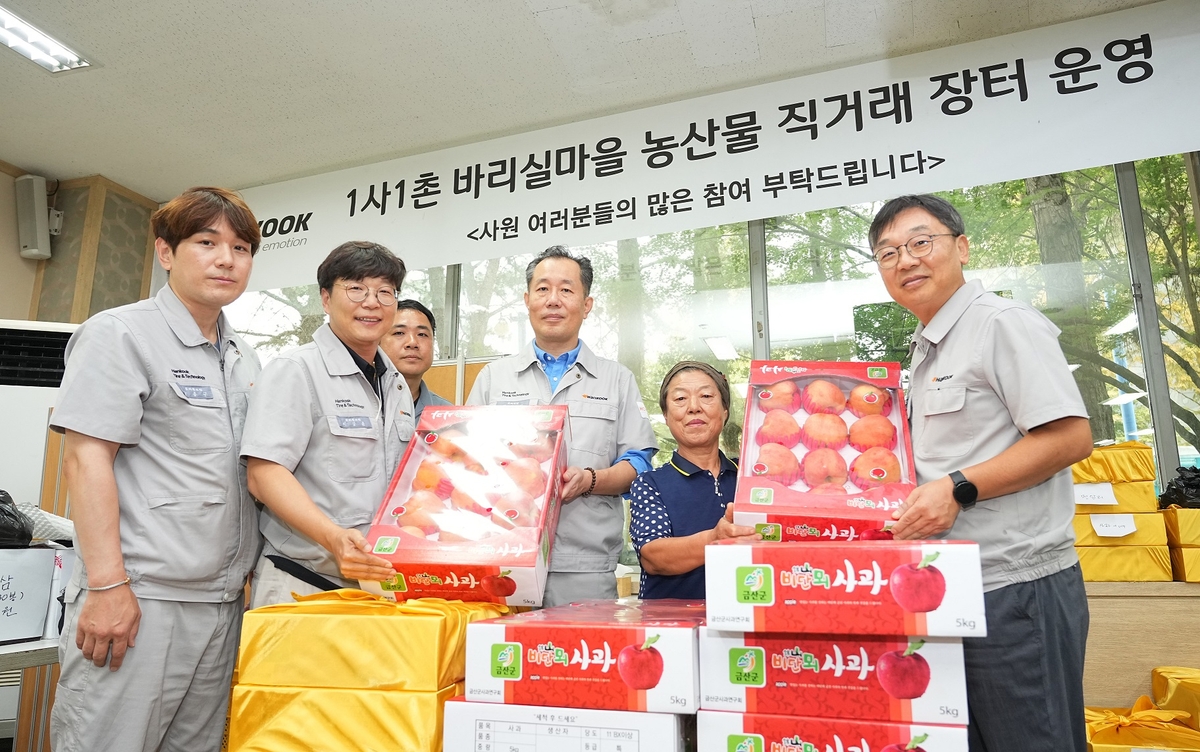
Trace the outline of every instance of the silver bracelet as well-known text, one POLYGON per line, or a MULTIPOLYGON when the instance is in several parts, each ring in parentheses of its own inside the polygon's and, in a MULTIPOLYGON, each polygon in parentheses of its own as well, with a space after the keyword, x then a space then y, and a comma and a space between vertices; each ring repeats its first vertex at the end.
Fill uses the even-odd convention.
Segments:
POLYGON ((88 587, 86 586, 82 589, 89 592, 96 592, 112 590, 119 587, 129 584, 132 579, 128 576, 122 581, 108 585, 99 587, 88 587))

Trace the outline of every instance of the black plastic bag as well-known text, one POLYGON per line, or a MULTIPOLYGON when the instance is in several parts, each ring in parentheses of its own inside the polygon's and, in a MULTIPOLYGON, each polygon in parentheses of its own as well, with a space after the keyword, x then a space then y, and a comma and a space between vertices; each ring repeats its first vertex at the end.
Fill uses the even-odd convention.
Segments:
POLYGON ((1200 508, 1200 468, 1184 467, 1179 467, 1177 477, 1168 483, 1167 487, 1159 497, 1159 509, 1165 509, 1173 505, 1187 508, 1200 508))
POLYGON ((17 508, 12 498, 6 491, 0 490, 0 548, 28 548, 32 539, 32 532, 33 524, 29 517, 17 508))

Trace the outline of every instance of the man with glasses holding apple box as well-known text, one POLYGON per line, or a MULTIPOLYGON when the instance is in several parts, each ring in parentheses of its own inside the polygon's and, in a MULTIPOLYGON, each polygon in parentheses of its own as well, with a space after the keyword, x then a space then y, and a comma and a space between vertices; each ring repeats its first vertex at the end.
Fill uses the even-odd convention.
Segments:
POLYGON ((259 521, 265 544, 250 587, 253 608, 292 600, 292 593, 307 594, 344 587, 357 587, 359 580, 386 580, 395 574, 390 563, 371 554, 364 536, 414 430, 413 399, 402 376, 379 347, 380 342, 394 324, 397 295, 406 274, 404 263, 379 244, 355 241, 338 246, 317 269, 320 294, 329 322, 315 331, 312 342, 275 358, 264 369, 248 414, 240 453, 247 458, 248 489, 264 506, 259 521))
POLYGON ((970 257, 962 218, 951 204, 933 195, 894 198, 882 208, 871 225, 868 239, 890 297, 914 314, 920 322, 912 338, 908 409, 919 485, 896 512, 893 533, 897 539, 949 538, 976 541, 980 547, 988 635, 963 640, 968 694, 970 751, 975 752, 1018 749, 1028 752, 1086 752, 1082 676, 1089 619, 1086 595, 1074 546, 1071 464, 1090 455, 1092 444, 1086 409, 1057 339, 1059 331, 1045 316, 1026 305, 986 292, 979 280, 966 281, 963 270, 970 257))

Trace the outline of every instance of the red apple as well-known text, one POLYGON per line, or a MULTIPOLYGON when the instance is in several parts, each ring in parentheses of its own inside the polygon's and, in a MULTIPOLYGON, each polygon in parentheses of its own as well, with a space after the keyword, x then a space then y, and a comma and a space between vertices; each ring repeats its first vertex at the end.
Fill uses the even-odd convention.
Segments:
POLYGON ((402 504, 392 508, 391 513, 395 520, 395 524, 401 527, 411 527, 418 528, 427 535, 434 533, 439 529, 435 517, 437 513, 445 510, 445 506, 441 499, 431 491, 424 490, 415 492, 402 504))
POLYGON ((492 510, 492 506, 475 498, 459 488, 455 488, 450 495, 450 501, 453 507, 484 516, 489 516, 492 510))
POLYGON ((480 585, 485 592, 494 597, 505 598, 514 594, 517 587, 516 581, 507 575, 511 575, 511 570, 504 570, 498 575, 488 575, 482 578, 480 585))
POLYGON ((519 457, 528 457, 543 462, 551 458, 554 450, 554 438, 552 434, 547 432, 539 432, 538 437, 534 442, 529 444, 515 443, 510 443, 509 448, 519 457))
POLYGON ((865 541, 868 540, 893 540, 894 538, 892 532, 883 530, 870 529, 862 531, 860 538, 865 541))
POLYGON ((525 457, 501 463, 504 469, 517 485, 528 494, 535 497, 541 496, 546 491, 546 476, 537 460, 529 457, 525 457))
POLYGON ((935 567, 929 565, 940 555, 936 552, 924 557, 918 565, 908 564, 902 565, 893 570, 889 578, 889 586, 894 599, 904 610, 913 613, 921 613, 933 611, 939 607, 944 597, 946 588, 944 575, 935 567))
POLYGON ((881 655, 877 662, 876 675, 882 688, 891 696, 898 699, 912 699, 922 696, 928 687, 930 680, 930 668, 928 662, 916 652, 926 643, 922 640, 915 640, 903 651, 890 651, 881 655))
POLYGON ((664 667, 663 659, 659 651, 651 646, 660 638, 657 634, 648 638, 642 646, 628 645, 619 653, 617 663, 618 672, 624 683, 632 689, 643 690, 655 687, 661 679, 664 667))
POLYGON ((511 529, 518 527, 535 527, 540 517, 540 511, 535 503, 535 499, 521 490, 516 490, 497 499, 492 508, 492 519, 503 527, 511 529))
POLYGON ((448 477, 438 461, 427 458, 421 462, 417 469, 412 486, 412 491, 431 490, 439 497, 443 499, 449 498, 454 488, 453 484, 448 477))
POLYGON ((422 528, 410 525, 406 525, 399 528, 403 532, 418 538, 426 538, 427 536, 425 532, 422 528))
POLYGON ((911 739, 906 745, 896 744, 891 744, 882 748, 879 752, 925 752, 924 748, 917 746, 928 738, 928 734, 921 734, 911 739))

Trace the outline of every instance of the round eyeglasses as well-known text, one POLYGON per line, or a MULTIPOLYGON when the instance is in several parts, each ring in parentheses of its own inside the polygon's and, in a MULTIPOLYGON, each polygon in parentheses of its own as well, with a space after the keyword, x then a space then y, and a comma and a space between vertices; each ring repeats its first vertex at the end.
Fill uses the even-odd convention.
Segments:
POLYGON ((921 258, 930 254, 933 250, 935 238, 945 236, 957 237, 959 233, 943 233, 939 234, 923 234, 912 237, 905 244, 897 246, 884 246, 874 250, 874 259, 880 269, 892 269, 899 263, 901 251, 906 251, 914 258, 921 258))
POLYGON ((382 287, 373 291, 364 286, 355 284, 339 284, 345 290, 347 298, 354 303, 362 303, 367 299, 368 293, 374 292, 375 297, 379 304, 384 307, 390 307, 395 305, 397 301, 396 294, 391 288, 382 287))

